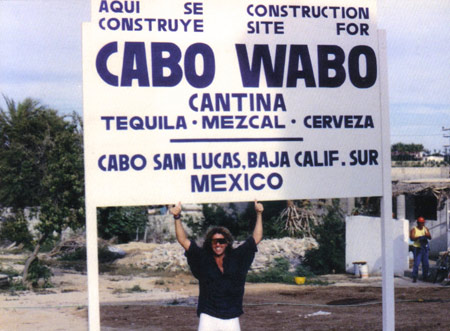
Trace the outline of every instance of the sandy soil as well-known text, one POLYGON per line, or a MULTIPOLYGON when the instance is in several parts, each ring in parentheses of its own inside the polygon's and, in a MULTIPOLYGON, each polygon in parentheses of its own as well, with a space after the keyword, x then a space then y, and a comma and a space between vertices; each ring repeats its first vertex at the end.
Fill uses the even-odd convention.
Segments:
MULTIPOLYGON (((244 302, 245 313, 241 318, 242 330, 346 330, 355 329, 378 330, 382 328, 381 277, 371 277, 366 280, 355 278, 351 275, 330 275, 324 278, 332 284, 325 286, 269 284, 247 284, 244 302)), ((174 276, 121 276, 102 273, 100 280, 101 320, 102 330, 195 330, 198 322, 195 310, 197 286, 192 276, 182 274, 174 276)), ((0 294, 0 330, 87 330, 87 276, 79 273, 55 272, 53 279, 55 287, 41 293, 25 292, 0 294)), ((444 330, 450 328, 450 287, 420 282, 413 284, 408 278, 395 278, 396 295, 396 330, 444 330)))

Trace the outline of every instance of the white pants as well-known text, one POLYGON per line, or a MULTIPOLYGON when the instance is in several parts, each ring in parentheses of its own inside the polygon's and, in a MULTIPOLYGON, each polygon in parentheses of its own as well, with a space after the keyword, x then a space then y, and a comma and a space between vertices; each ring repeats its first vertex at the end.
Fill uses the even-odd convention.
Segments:
POLYGON ((238 317, 231 319, 222 319, 211 316, 201 312, 200 317, 198 331, 240 331, 240 325, 238 317))

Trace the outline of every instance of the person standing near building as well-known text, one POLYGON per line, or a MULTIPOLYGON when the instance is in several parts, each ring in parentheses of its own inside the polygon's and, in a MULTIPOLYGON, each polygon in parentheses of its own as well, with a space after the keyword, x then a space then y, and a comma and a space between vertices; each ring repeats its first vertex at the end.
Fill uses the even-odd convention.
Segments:
POLYGON ((428 257, 429 249, 428 241, 432 239, 429 230, 425 225, 425 220, 422 216, 417 219, 417 225, 411 229, 410 234, 410 238, 413 242, 413 248, 414 262, 412 275, 413 277, 413 282, 417 282, 419 267, 422 262, 422 276, 424 281, 428 278, 429 265, 429 261, 428 257))
POLYGON ((181 203, 170 209, 170 213, 174 215, 176 237, 181 246, 186 250, 185 254, 192 273, 199 281, 199 294, 197 310, 197 314, 200 318, 198 331, 209 331, 213 330, 234 331, 240 331, 239 317, 243 312, 242 306, 246 276, 257 250, 257 244, 262 240, 263 234, 262 214, 264 207, 255 200, 256 222, 252 235, 242 244, 236 248, 232 247, 233 239, 229 230, 224 227, 215 227, 207 232, 203 247, 198 247, 195 241, 188 239, 181 222, 181 203))

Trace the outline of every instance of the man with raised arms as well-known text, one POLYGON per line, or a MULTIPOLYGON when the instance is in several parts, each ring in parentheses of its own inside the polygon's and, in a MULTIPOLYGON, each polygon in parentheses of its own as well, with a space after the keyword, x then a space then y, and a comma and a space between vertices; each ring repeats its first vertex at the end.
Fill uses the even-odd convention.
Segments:
POLYGON ((246 276, 254 258, 257 248, 257 244, 262 240, 263 234, 262 216, 263 206, 255 200, 256 222, 252 235, 243 244, 233 249, 233 239, 229 230, 224 227, 215 227, 208 231, 202 247, 197 246, 196 242, 188 239, 185 231, 181 222, 181 203, 169 209, 175 220, 175 228, 177 240, 183 246, 192 273, 199 281, 199 293, 197 314, 200 318, 198 330, 203 331, 219 330, 236 331, 240 330, 239 316, 243 313, 242 305, 246 276))

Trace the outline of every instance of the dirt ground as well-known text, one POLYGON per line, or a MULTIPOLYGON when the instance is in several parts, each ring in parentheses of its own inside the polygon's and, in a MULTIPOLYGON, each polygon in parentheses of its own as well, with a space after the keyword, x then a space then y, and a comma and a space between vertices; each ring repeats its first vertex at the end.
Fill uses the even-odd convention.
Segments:
MULTIPOLYGON (((241 330, 382 330, 382 307, 381 278, 358 279, 351 275, 330 275, 325 278, 330 284, 325 286, 269 284, 247 284, 244 302, 244 313, 241 317, 241 330)), ((196 330, 198 322, 195 306, 198 286, 192 276, 183 274, 170 276, 116 275, 106 273, 100 275, 101 329, 106 331, 127 330, 196 330)), ((87 278, 85 274, 57 270, 53 279, 55 287, 41 293, 25 292, 0 292, 0 330, 88 330, 87 309, 87 278)), ((396 330, 450 330, 450 287, 420 282, 413 284, 409 278, 395 278, 395 302, 396 330)))
MULTIPOLYGON (((244 315, 240 317, 242 330, 382 330, 382 300, 381 277, 368 280, 355 279, 349 275, 331 275, 329 280, 335 284, 325 286, 266 284, 247 284, 244 302, 244 315)), ((164 306, 147 301, 128 304, 101 305, 101 322, 103 330, 196 330, 198 319, 196 315, 195 298, 189 297, 170 301, 164 306)), ((396 278, 395 301, 396 330, 450 330, 450 288, 421 282, 414 284, 408 279, 396 278)))

